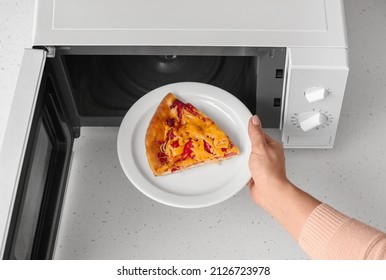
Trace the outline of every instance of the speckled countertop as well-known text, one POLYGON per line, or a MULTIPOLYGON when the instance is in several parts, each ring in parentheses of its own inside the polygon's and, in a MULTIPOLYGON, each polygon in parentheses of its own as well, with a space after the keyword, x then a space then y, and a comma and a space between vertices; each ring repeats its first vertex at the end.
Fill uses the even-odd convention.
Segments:
MULTIPOLYGON (((286 232, 268 215, 253 204, 246 189, 223 203, 207 208, 191 210, 174 208, 162 205, 147 198, 129 184, 120 167, 116 152, 117 128, 83 128, 81 137, 75 141, 72 167, 55 255, 56 258, 75 259, 111 258, 116 259, 301 259, 307 258, 286 232)), ((386 52, 386 2, 381 0, 347 0, 345 4, 350 53, 350 71, 335 148, 331 150, 286 150, 287 173, 292 182, 313 195, 343 212, 386 232, 386 123, 386 52)), ((33 1, 15 1, 3 0, 0 4, 0 141, 1 144, 15 85, 23 48, 30 45, 33 1)))

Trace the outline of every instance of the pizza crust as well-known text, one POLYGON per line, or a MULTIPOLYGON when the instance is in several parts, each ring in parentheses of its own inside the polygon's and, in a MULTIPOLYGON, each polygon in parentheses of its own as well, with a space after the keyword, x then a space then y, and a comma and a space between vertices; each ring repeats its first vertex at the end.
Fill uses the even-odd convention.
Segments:
POLYGON ((169 116, 170 107, 174 101, 175 97, 172 93, 168 93, 163 99, 160 103, 155 112, 150 122, 145 136, 145 140, 146 152, 149 164, 155 176, 158 168, 163 165, 159 162, 158 155, 160 151, 160 147, 156 144, 164 139, 164 122, 169 116))

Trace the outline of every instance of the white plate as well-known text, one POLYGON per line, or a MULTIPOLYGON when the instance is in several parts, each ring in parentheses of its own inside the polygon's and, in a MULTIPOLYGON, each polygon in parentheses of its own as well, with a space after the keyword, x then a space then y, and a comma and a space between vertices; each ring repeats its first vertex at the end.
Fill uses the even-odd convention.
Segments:
POLYGON ((251 177, 248 166, 248 162, 250 151, 250 144, 247 127, 251 114, 244 104, 231 94, 219 88, 207 84, 187 82, 164 85, 152 91, 142 97, 132 106, 123 119, 118 134, 117 147, 119 159, 122 167, 129 180, 143 193, 156 201, 172 206, 186 208, 195 208, 209 206, 223 201, 234 195, 245 186, 251 177), (145 148, 145 135, 149 122, 161 100, 168 92, 172 92, 183 101, 191 103, 216 122, 240 149, 240 155, 234 158, 217 163, 204 165, 180 172, 158 177, 154 176, 148 164, 145 148))

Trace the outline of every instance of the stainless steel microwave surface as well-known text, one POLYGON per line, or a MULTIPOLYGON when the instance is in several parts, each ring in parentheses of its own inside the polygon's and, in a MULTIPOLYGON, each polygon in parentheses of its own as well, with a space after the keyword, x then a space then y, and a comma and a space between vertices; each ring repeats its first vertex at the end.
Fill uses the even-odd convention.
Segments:
MULTIPOLYGON (((120 170, 115 149, 117 129, 124 115, 134 102, 151 90, 165 84, 183 81, 195 81, 215 85, 235 95, 254 113, 259 114, 267 132, 272 134, 288 148, 333 148, 348 72, 348 53, 342 1, 295 1, 256 1, 244 0, 224 6, 222 1, 190 2, 181 8, 181 1, 169 0, 160 5, 158 1, 115 1, 113 6, 108 0, 92 1, 53 1, 39 0, 36 6, 33 43, 33 48, 25 51, 18 82, 0 157, 0 171, 2 195, 0 208, 1 252, 3 258, 20 259, 63 258, 163 258, 159 252, 174 244, 165 242, 165 237, 176 231, 181 250, 175 247, 166 258, 188 257, 209 225, 216 223, 219 231, 222 221, 230 222, 232 214, 221 216, 221 205, 215 207, 222 218, 212 222, 204 218, 206 210, 169 210, 139 194, 120 170), (168 219, 159 214, 173 211, 173 219, 181 220, 180 228, 168 228, 168 219), (161 250, 147 255, 141 251, 148 245, 161 250), (182 221, 186 215, 193 216, 197 223, 188 225, 182 221), (171 8, 178 12, 171 22, 161 15, 171 13, 171 8), (107 224, 101 232, 92 231, 96 222, 107 224), (73 227, 78 227, 83 236, 73 236, 73 227), (97 238, 103 235, 112 238, 106 243, 97 238), (104 211, 106 203, 115 205, 104 211), (204 230, 193 234, 195 227, 204 230), (149 3, 153 8, 149 13, 149 3)), ((228 252, 226 248, 218 249, 219 257, 244 257, 243 252, 248 252, 246 245, 239 244, 239 251, 228 252)), ((240 235, 235 222, 233 231, 224 235, 217 231, 209 232, 210 238, 218 238, 225 243, 232 237, 240 235)), ((231 199, 239 200, 243 192, 231 199)))

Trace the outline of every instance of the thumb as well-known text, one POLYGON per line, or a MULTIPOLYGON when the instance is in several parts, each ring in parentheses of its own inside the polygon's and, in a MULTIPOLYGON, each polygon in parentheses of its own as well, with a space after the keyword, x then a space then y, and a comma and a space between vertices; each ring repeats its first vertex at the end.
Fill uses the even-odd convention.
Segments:
POLYGON ((252 147, 252 152, 257 152, 263 148, 263 146, 267 144, 265 137, 265 135, 262 129, 260 120, 257 115, 254 115, 250 120, 248 126, 248 131, 252 147))

